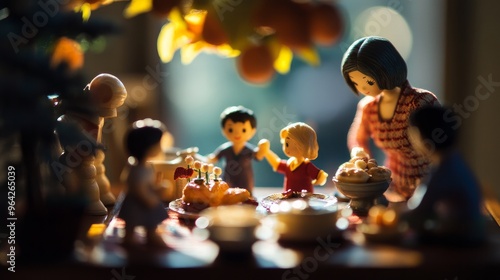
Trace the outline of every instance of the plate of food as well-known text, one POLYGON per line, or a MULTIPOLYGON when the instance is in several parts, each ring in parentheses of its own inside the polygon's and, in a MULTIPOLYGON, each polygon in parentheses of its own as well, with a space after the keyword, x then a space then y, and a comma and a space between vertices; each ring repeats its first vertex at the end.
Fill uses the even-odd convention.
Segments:
POLYGON ((329 195, 319 193, 303 192, 295 192, 288 190, 290 191, 279 193, 275 193, 267 196, 263 198, 260 202, 260 206, 269 211, 272 205, 278 204, 283 201, 288 200, 296 199, 313 200, 319 200, 323 201, 336 200, 336 198, 332 196, 327 196, 329 195))
POLYGON ((211 185, 207 185, 203 179, 196 179, 191 181, 184 187, 182 197, 172 201, 169 204, 169 210, 177 214, 179 218, 194 220, 200 217, 199 213, 204 210, 210 207, 216 207, 220 205, 229 205, 244 204, 257 206, 258 202, 251 196, 248 190, 240 188, 230 188, 224 181, 220 181, 211 182, 211 185))
POLYGON ((184 219, 195 220, 200 217, 199 216, 199 212, 201 211, 196 212, 192 212, 188 211, 188 205, 185 204, 181 197, 170 202, 168 206, 168 209, 173 212, 180 218, 184 219))
MULTIPOLYGON (((182 198, 180 198, 169 202, 168 209, 176 214, 180 218, 184 219, 195 220, 200 217, 200 212, 210 207, 214 207, 208 204, 200 203, 188 203, 184 202, 182 198)), ((245 201, 237 204, 242 204, 258 206, 258 202, 253 198, 249 198, 245 201)))

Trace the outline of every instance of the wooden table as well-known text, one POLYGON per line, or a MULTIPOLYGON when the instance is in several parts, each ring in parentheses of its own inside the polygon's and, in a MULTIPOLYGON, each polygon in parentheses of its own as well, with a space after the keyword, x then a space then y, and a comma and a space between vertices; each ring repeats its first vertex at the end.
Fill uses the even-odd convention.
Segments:
MULTIPOLYGON (((115 217, 122 198, 120 194, 117 204, 106 217, 89 217, 82 231, 81 240, 75 255, 75 259, 61 264, 35 266, 28 269, 19 269, 15 276, 20 277, 29 277, 42 274, 44 279, 164 279, 221 279, 339 279, 346 277, 357 279, 487 279, 487 274, 500 272, 500 227, 489 214, 485 212, 488 223, 489 241, 483 246, 472 248, 452 248, 436 246, 414 246, 382 244, 365 244, 346 237, 353 232, 347 231, 340 237, 326 237, 307 244, 284 244, 273 241, 257 241, 249 254, 223 256, 218 254, 218 248, 214 243, 199 236, 192 221, 187 221, 173 213, 158 227, 166 243, 172 249, 156 250, 141 246, 125 249, 119 245, 124 222, 115 217), (102 235, 90 237, 84 234, 92 224, 105 224, 106 228, 102 235)), ((255 188, 255 197, 261 198, 273 193, 280 192, 280 188, 255 188)), ((318 192, 330 194, 334 190, 322 189, 318 192)), ((136 234, 142 238, 140 229, 136 234)), ((499 275, 491 279, 499 279, 499 275)))

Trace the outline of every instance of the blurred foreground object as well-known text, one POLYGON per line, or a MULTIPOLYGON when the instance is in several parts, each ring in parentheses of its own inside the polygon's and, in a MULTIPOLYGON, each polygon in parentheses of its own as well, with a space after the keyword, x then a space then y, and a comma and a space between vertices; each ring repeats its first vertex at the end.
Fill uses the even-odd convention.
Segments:
MULTIPOLYGON (((97 143, 102 143, 102 132, 105 120, 106 119, 117 117, 117 108, 124 104, 127 94, 126 88, 120 80, 112 74, 103 73, 98 75, 89 83, 87 87, 90 93, 92 100, 98 108, 98 128, 96 137, 97 143)), ((94 165, 96 169, 96 179, 99 189, 99 196, 102 203, 106 206, 114 205, 116 199, 110 190, 110 182, 105 172, 106 169, 104 165, 105 153, 102 149, 96 150, 96 155, 94 165)))
POLYGON ((403 219, 407 221, 410 228, 416 232, 419 241, 440 244, 450 244, 454 246, 466 246, 480 243, 485 240, 485 223, 482 211, 482 199, 481 189, 476 176, 455 147, 458 137, 459 122, 457 122, 458 116, 453 113, 452 109, 444 107, 424 107, 411 114, 409 132, 410 140, 415 149, 431 158, 432 169, 430 173, 416 190, 414 195, 408 202, 409 211, 403 215, 403 219))

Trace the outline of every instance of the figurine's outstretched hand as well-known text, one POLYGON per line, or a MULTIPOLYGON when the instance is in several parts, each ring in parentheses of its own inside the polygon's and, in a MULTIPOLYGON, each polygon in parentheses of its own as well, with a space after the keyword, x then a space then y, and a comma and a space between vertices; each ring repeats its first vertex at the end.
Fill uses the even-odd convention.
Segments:
POLYGON ((325 184, 327 180, 328 176, 328 173, 327 173, 322 170, 321 170, 318 175, 316 179, 314 181, 313 179, 313 184, 317 185, 321 185, 321 186, 325 184))
POLYGON ((261 139, 258 144, 259 151, 257 153, 256 158, 261 159, 262 159, 264 156, 269 163, 275 172, 281 159, 270 149, 270 141, 266 139, 261 139), (261 158, 258 157, 261 156, 261 158))
POLYGON ((270 149, 270 141, 266 139, 261 139, 258 144, 258 149, 256 154, 256 158, 259 160, 262 160, 269 151, 270 149))

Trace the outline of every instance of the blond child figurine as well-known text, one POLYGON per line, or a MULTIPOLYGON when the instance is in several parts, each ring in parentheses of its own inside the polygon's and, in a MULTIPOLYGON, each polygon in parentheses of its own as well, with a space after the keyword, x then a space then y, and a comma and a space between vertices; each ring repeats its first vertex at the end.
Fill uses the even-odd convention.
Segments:
MULTIPOLYGON (((285 192, 291 191, 296 192, 314 192, 313 185, 325 185, 328 174, 314 165, 311 160, 317 159, 319 147, 317 142, 317 138, 315 130, 307 124, 302 122, 296 122, 284 127, 280 132, 280 137, 284 154, 290 158, 285 160, 278 157, 270 148, 264 156, 274 170, 285 175, 284 179, 283 190, 285 192)), ((264 147, 271 145, 267 139, 263 139, 258 143, 264 147)))

